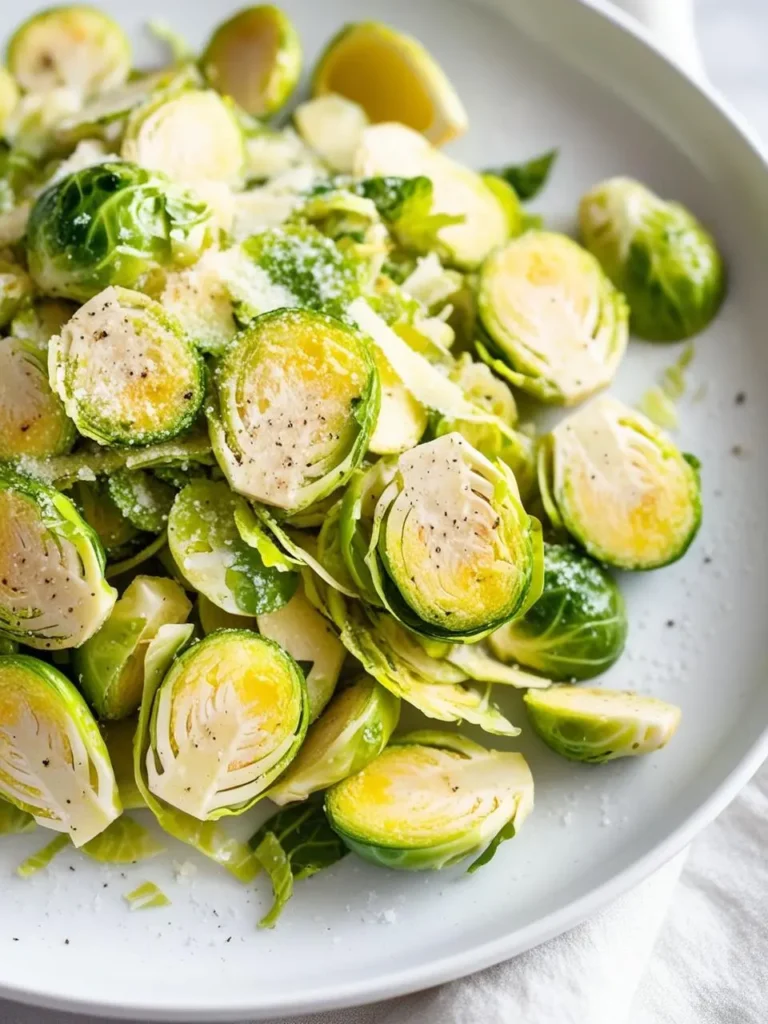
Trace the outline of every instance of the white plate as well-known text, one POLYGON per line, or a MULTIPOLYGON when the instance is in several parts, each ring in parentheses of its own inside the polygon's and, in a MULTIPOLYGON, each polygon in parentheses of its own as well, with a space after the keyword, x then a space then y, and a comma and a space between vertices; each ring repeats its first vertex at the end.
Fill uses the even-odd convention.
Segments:
MULTIPOLYGON (((717 323, 698 340, 679 440, 703 459, 705 514, 702 532, 684 562, 659 572, 622 579, 632 621, 629 651, 604 682, 669 698, 683 706, 683 725, 673 743, 658 756, 600 767, 575 767, 551 754, 527 734, 520 739, 536 778, 536 810, 519 837, 503 846, 492 864, 472 877, 455 870, 432 876, 379 871, 353 859, 300 886, 275 932, 257 932, 254 924, 269 901, 265 882, 245 890, 202 860, 192 883, 177 883, 170 857, 119 873, 65 853, 46 874, 24 883, 12 875, 17 861, 42 843, 43 833, 1 842, 0 996, 132 1017, 248 1018, 309 1011, 390 996, 460 975, 513 955, 571 926, 669 857, 725 805, 761 761, 768 711, 766 676, 768 469, 768 348, 768 217, 765 167, 754 149, 715 106, 641 41, 574 0, 526 0, 495 4, 500 13, 454 0, 286 0, 285 7, 297 18, 310 65, 320 45, 346 20, 379 16, 421 37, 445 65, 469 109, 472 131, 454 147, 456 154, 481 167, 516 160, 557 145, 562 151, 551 183, 538 207, 556 227, 571 227, 579 193, 602 176, 626 171, 688 204, 711 225, 729 260, 730 294, 717 323), (174 901, 168 909, 129 915, 120 895, 147 878, 157 881, 174 901)), ((104 4, 149 48, 140 26, 159 12, 197 44, 235 3, 198 0, 127 0, 104 4)), ((681 347, 633 343, 620 377, 618 392, 633 402, 681 347)), ((22 1, 2 4, 1 35, 37 5, 22 1)), ((182 847, 172 850, 177 862, 190 857, 182 847)))

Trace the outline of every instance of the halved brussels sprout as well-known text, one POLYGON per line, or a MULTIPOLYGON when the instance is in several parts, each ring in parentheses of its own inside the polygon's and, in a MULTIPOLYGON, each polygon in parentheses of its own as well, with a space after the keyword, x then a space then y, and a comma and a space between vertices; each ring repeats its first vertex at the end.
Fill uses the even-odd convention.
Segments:
POLYGON ((378 414, 380 395, 378 376, 367 339, 352 328, 328 316, 302 309, 277 311, 261 316, 242 332, 223 357, 216 374, 218 408, 209 412, 212 439, 219 463, 234 490, 249 497, 292 513, 307 507, 343 483, 363 458, 378 414))
POLYGON ((187 265, 195 261, 212 240, 211 211, 204 201, 158 172, 149 171, 127 161, 98 163, 67 176, 44 191, 31 210, 27 231, 27 250, 30 272, 39 289, 47 295, 86 301, 109 285, 134 286, 152 271, 162 268, 187 265))
POLYGON ((702 513, 698 461, 692 456, 682 454, 663 431, 641 414, 613 397, 602 396, 560 422, 551 434, 544 438, 539 451, 539 481, 545 506, 553 525, 565 528, 593 557, 606 564, 629 570, 647 570, 667 565, 682 557, 699 529, 702 513))
POLYGON ((242 321, 276 308, 277 304, 273 289, 280 289, 284 296, 281 306, 299 306, 344 318, 351 302, 361 294, 361 264, 340 251, 333 241, 311 226, 299 224, 277 228, 254 235, 243 244, 243 250, 249 258, 266 276, 267 294, 263 297, 255 286, 252 300, 245 289, 236 312, 242 321))
POLYGON ((19 89, 15 80, 5 67, 0 66, 0 135, 4 135, 7 121, 19 102, 19 89))
POLYGON ((617 758, 652 753, 664 747, 677 730, 681 716, 680 708, 660 700, 630 692, 559 685, 546 690, 530 690, 523 697, 532 727, 544 742, 559 754, 571 760, 597 764, 617 758))
POLYGON ((611 382, 626 348, 628 333, 628 313, 625 301, 600 268, 596 259, 563 234, 531 230, 491 255, 480 272, 478 310, 488 337, 488 344, 478 343, 478 352, 493 370, 542 401, 567 405, 577 403, 611 382))
POLYGON ((490 252, 508 240, 510 233, 509 210, 480 175, 433 148, 423 136, 400 124, 380 124, 365 129, 355 160, 355 175, 365 178, 378 176, 425 177, 431 181, 434 190, 431 214, 461 218, 461 222, 451 223, 437 230, 437 245, 429 246, 451 263, 468 270, 479 266, 490 252))
POLYGON ((151 748, 152 711, 158 690, 174 661, 189 643, 194 630, 193 625, 166 625, 160 627, 156 636, 147 646, 144 669, 144 692, 133 744, 133 766, 136 785, 143 800, 164 831, 226 869, 240 882, 249 884, 259 872, 260 864, 247 844, 227 835, 219 824, 213 821, 202 821, 162 801, 151 792, 148 783, 148 765, 155 758, 151 748))
POLYGON ((140 706, 143 689, 144 656, 147 644, 153 639, 161 626, 172 623, 177 624, 185 622, 192 607, 182 588, 171 579, 137 576, 129 585, 100 629, 75 651, 73 662, 79 685, 99 719, 121 719, 133 714, 140 706))
POLYGON ((58 86, 66 86, 88 95, 120 85, 128 77, 132 59, 130 42, 120 26, 105 13, 87 5, 72 4, 55 7, 32 16, 17 29, 9 42, 7 56, 9 68, 24 89, 33 92, 46 92, 58 86))
POLYGON ((234 518, 237 499, 225 482, 194 479, 176 497, 168 520, 168 541, 171 553, 181 572, 194 588, 223 610, 232 614, 254 616, 276 610, 288 602, 295 592, 298 581, 298 574, 267 566, 259 552, 241 539, 234 518))
POLYGON ((74 424, 67 416, 63 405, 49 385, 45 354, 34 344, 9 337, 0 340, 0 460, 11 460, 26 457, 44 458, 68 452, 74 443, 76 435, 74 424))
POLYGON ((176 319, 158 303, 138 292, 109 287, 86 303, 50 343, 49 366, 51 381, 81 433, 103 444, 142 446, 172 438, 188 428, 196 418, 204 397, 204 369, 202 361, 176 319))
POLYGON ((175 95, 164 93, 133 110, 127 122, 121 153, 124 158, 148 169, 164 172, 173 180, 194 183, 201 181, 216 181, 234 185, 241 181, 245 156, 243 135, 231 106, 214 91, 185 89, 175 95))
POLYGON ((309 710, 309 723, 314 722, 331 699, 340 675, 346 652, 331 624, 311 605, 301 587, 285 606, 276 611, 257 616, 257 623, 260 634, 276 642, 294 658, 305 673, 309 710))
POLYGON ((270 783, 288 766, 300 747, 307 729, 308 709, 304 676, 294 660, 274 642, 248 631, 226 630, 211 634, 177 658, 157 691, 152 712, 150 749, 147 755, 148 784, 153 795, 201 820, 214 820, 224 815, 242 813, 263 796, 270 783))
POLYGON ((418 732, 399 738, 363 770, 336 785, 326 796, 325 807, 329 822, 353 852, 379 866, 409 870, 432 870, 451 866, 471 855, 476 856, 470 871, 488 862, 501 842, 514 836, 533 807, 533 778, 522 754, 489 750, 459 735, 437 732, 418 732))
POLYGON ((22 267, 8 260, 0 259, 0 327, 5 327, 13 318, 25 302, 31 297, 33 289, 31 280, 22 267))
POLYGON ((342 173, 352 173, 355 155, 364 129, 369 123, 365 111, 356 103, 335 94, 328 94, 310 100, 299 105, 294 112, 294 120, 299 131, 306 142, 332 169, 342 173))
POLYGON ((31 814, 40 825, 68 835, 78 848, 104 830, 123 811, 107 750, 98 728, 84 700, 72 683, 52 666, 26 655, 0 656, 0 796, 21 810, 31 814))
POLYGON ((302 50, 299 36, 289 17, 274 5, 260 5, 244 9, 220 25, 213 34, 201 58, 201 66, 208 81, 223 94, 230 95, 247 113, 260 117, 270 117, 283 107, 296 87, 301 74, 302 50))
POLYGON ((305 800, 313 793, 326 789, 364 768, 383 750, 398 723, 400 710, 400 700, 368 676, 362 676, 336 695, 317 723, 310 728, 300 751, 287 770, 269 791, 269 798, 279 805, 305 800))
POLYGON ((117 594, 104 580, 104 554, 96 534, 83 520, 70 500, 50 487, 3 467, 0 471, 0 633, 33 648, 55 650, 79 646, 100 627, 113 607, 117 594))
POLYGON ((595 255, 612 281, 626 296, 630 306, 632 331, 643 338, 655 341, 673 341, 687 338, 704 329, 716 315, 725 294, 725 269, 715 241, 693 214, 680 204, 663 200, 642 184, 629 178, 619 177, 600 182, 581 199, 579 212, 580 228, 585 246, 595 255))
POLYGON ((503 626, 489 637, 489 643, 495 655, 503 661, 523 665, 557 681, 579 681, 593 678, 605 671, 619 658, 624 648, 628 627, 625 605, 617 584, 601 566, 572 547, 559 544, 544 543, 544 588, 541 596, 524 616, 503 626))
POLYGON ((379 598, 396 617, 415 632, 438 639, 466 642, 482 637, 529 608, 541 592, 543 569, 539 524, 524 512, 513 475, 502 462, 492 463, 474 449, 456 432, 415 448, 399 457, 396 473, 377 502, 366 563, 379 598))
POLYGON ((107 486, 110 497, 122 514, 136 529, 158 535, 166 529, 169 515, 177 489, 146 470, 123 470, 116 471, 107 481, 107 486))
POLYGON ((492 702, 490 686, 465 685, 457 679, 466 679, 467 673, 445 662, 430 658, 424 651, 417 655, 416 639, 386 613, 379 613, 355 601, 347 601, 336 591, 329 588, 325 593, 329 613, 340 630, 340 638, 345 647, 382 686, 423 713, 426 717, 449 722, 469 722, 493 734, 515 736, 520 732, 492 702))

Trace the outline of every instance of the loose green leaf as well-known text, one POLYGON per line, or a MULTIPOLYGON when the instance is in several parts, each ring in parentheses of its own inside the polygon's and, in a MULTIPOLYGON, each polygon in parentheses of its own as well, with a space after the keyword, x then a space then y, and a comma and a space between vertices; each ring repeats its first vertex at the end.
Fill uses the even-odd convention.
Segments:
POLYGON ((28 813, 17 808, 13 805, 4 800, 0 799, 0 835, 5 835, 25 833, 34 830, 35 826, 34 818, 28 813))
POLYGON ((524 201, 534 198, 543 188, 547 181, 558 154, 558 149, 554 148, 523 164, 513 165, 491 170, 487 172, 501 178, 513 187, 519 198, 524 201))
POLYGON ((309 877, 341 860, 348 852, 342 841, 330 827, 321 804, 302 804, 282 810, 262 825, 250 840, 250 845, 259 861, 269 875, 273 886, 274 902, 269 912, 259 923, 259 927, 272 928, 292 894, 294 882, 309 877))
POLYGON ((71 843, 67 834, 60 834, 45 846, 29 857, 17 867, 16 872, 19 877, 26 879, 47 867, 58 853, 71 843))
POLYGON ((171 901, 159 888, 155 883, 147 881, 122 897, 128 903, 130 911, 158 908, 171 905, 171 901))
POLYGON ((92 859, 102 863, 113 864, 124 864, 133 863, 151 858, 165 851, 165 847, 142 825, 130 817, 123 815, 97 836, 82 847, 82 851, 92 859))

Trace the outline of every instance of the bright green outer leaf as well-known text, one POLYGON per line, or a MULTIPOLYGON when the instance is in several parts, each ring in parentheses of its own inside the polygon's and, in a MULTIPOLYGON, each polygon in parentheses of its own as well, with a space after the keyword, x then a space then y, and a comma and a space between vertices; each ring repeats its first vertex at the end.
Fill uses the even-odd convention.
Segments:
POLYGON ((257 623, 260 634, 274 640, 296 660, 305 673, 309 707, 309 723, 315 721, 328 703, 334 692, 347 653, 333 627, 311 604, 300 587, 288 603, 279 610, 257 616, 257 623))
POLYGON ((365 561, 381 602, 404 626, 428 638, 468 643, 481 638, 516 615, 523 614, 539 596, 544 575, 540 525, 524 512, 514 477, 503 462, 490 463, 456 432, 422 445, 398 459, 396 475, 377 502, 365 561))
POLYGON ((297 756, 269 793, 269 798, 279 805, 305 800, 313 793, 325 789, 360 770, 381 752, 398 724, 400 712, 400 699, 366 675, 362 676, 349 686, 337 693, 316 723, 311 726, 297 756))
POLYGON ((168 517, 175 495, 174 488, 146 470, 119 470, 108 479, 108 489, 112 499, 125 517, 139 530, 159 535, 166 529, 168 517))
POLYGON ((141 809, 146 806, 144 799, 136 784, 133 766, 133 745, 138 723, 138 715, 118 721, 105 722, 101 726, 102 735, 108 751, 123 808, 127 811, 141 809))
POLYGON ((512 187, 520 200, 525 201, 532 199, 541 191, 546 184, 555 161, 558 155, 558 149, 552 149, 532 159, 521 164, 504 166, 488 172, 501 178, 512 187))
POLYGON ((158 688, 176 656, 189 642, 193 633, 193 625, 167 625, 162 627, 148 646, 145 657, 144 692, 133 747, 135 781, 144 801, 164 831, 220 865, 243 883, 249 884, 259 871, 259 864, 248 845, 228 836, 218 823, 211 821, 203 822, 170 806, 153 795, 147 785, 146 766, 150 743, 150 726, 152 707, 158 688))
POLYGON ((323 562, 319 560, 310 548, 313 544, 313 535, 286 528, 277 520, 270 510, 263 506, 255 506, 254 510, 259 518, 296 562, 309 568, 325 582, 334 589, 349 596, 356 596, 356 592, 350 588, 347 582, 329 569, 323 562))
POLYGON ((23 879, 27 879, 47 867, 58 853, 70 845, 69 838, 65 835, 59 835, 22 862, 16 869, 16 874, 23 879))
MULTIPOLYGON (((4 461, 27 457, 46 458, 70 451, 76 436, 75 426, 67 416, 63 404, 50 388, 45 355, 34 343, 10 337, 0 340, 0 459, 4 461)), ((3 276, 0 268, 0 291, 3 286, 3 276)))
POLYGON ((207 410, 213 446, 219 463, 234 490, 249 498, 278 508, 288 516, 309 507, 344 483, 363 458, 379 412, 380 396, 379 379, 368 339, 355 329, 331 317, 308 310, 281 309, 259 317, 239 335, 220 362, 215 377, 217 397, 207 410))
POLYGON ((389 176, 365 179, 354 186, 361 195, 373 201, 379 213, 401 245, 418 252, 428 253, 439 247, 439 232, 447 226, 464 223, 464 214, 432 213, 434 197, 433 183, 428 177, 420 176, 410 178, 389 176))
POLYGON ((18 834, 28 832, 34 830, 35 826, 35 821, 32 815, 20 809, 4 800, 0 799, 0 835, 18 834))
POLYGON ((142 825, 126 815, 122 815, 103 832, 82 847, 82 852, 95 861, 108 864, 129 864, 152 858, 165 851, 165 847, 142 825))
POLYGON ((278 609, 293 597, 298 583, 298 574, 266 565, 261 554, 242 539, 234 519, 238 501, 225 482, 194 479, 176 496, 168 521, 168 541, 171 552, 181 571, 194 587, 220 608, 232 614, 253 616, 278 609))
POLYGON ((79 685, 98 716, 103 719, 118 719, 127 717, 137 711, 141 703, 143 688, 144 654, 147 645, 162 625, 185 623, 192 606, 180 585, 171 579, 136 576, 128 586, 100 630, 75 651, 73 661, 79 685))
POLYGON ((506 625, 491 635, 488 642, 495 655, 503 661, 526 666, 556 681, 579 681, 593 678, 605 671, 620 658, 626 640, 628 624, 624 602, 616 582, 599 564, 570 546, 547 543, 544 548, 544 588, 540 598, 525 615, 506 625))
POLYGON ((201 407, 205 388, 205 364, 176 318, 160 304, 138 291, 109 286, 85 304, 50 342, 48 355, 50 381, 80 433, 104 445, 143 446, 169 440, 191 427, 201 407))
POLYGON ((131 65, 131 47, 129 39, 118 23, 105 13, 87 5, 73 4, 54 7, 31 16, 16 29, 8 44, 8 68, 27 92, 44 92, 57 87, 67 87, 87 95, 120 85, 127 78, 131 65))
POLYGON ((329 823, 350 849, 377 865, 406 870, 434 870, 455 864, 469 855, 480 854, 469 870, 488 862, 503 839, 513 836, 533 806, 533 780, 522 754, 489 751, 459 736, 429 732, 401 737, 361 771, 336 785, 326 795, 325 808, 329 823))
POLYGON ((579 213, 580 228, 584 244, 594 254, 617 287, 626 295, 631 312, 632 332, 651 341, 674 341, 690 337, 704 329, 717 314, 726 292, 726 271, 715 241, 693 214, 680 204, 663 200, 639 182, 622 176, 604 181, 595 186, 581 199, 579 213))
POLYGON ((204 201, 159 173, 145 170, 126 161, 101 163, 70 174, 44 191, 31 210, 27 233, 27 251, 31 275, 43 294, 85 301, 112 284, 132 288, 146 275, 158 269, 185 265, 195 261, 212 240, 211 211, 204 201))
POLYGON ((211 634, 177 658, 156 693, 150 725, 150 746, 146 762, 148 786, 157 797, 201 820, 214 820, 225 815, 241 814, 263 797, 271 782, 289 765, 303 741, 308 723, 308 705, 305 678, 295 661, 274 642, 247 630, 225 630, 211 634))
MULTIPOLYGON (((481 682, 508 685, 519 689, 546 688, 553 684, 551 680, 524 670, 515 665, 508 665, 494 656, 489 637, 486 642, 468 645, 452 645, 445 657, 446 662, 460 671, 466 678, 481 682)), ((497 633, 501 632, 507 627, 502 627, 497 633)))
POLYGON ((131 911, 160 908, 171 905, 171 901, 159 888, 155 883, 147 881, 143 883, 123 897, 128 904, 131 911))
POLYGON ((563 234, 530 230, 493 253, 483 265, 478 284, 478 311, 486 335, 476 345, 479 356, 498 374, 545 403, 574 405, 611 382, 625 353, 628 336, 628 313, 625 300, 603 271, 597 259, 563 234))
POLYGON ((539 480, 544 504, 554 524, 561 524, 584 549, 600 562, 626 570, 648 570, 668 565, 682 557, 696 536, 702 517, 701 492, 697 459, 681 453, 667 436, 642 414, 610 396, 600 396, 560 422, 544 442, 539 459, 539 480))
POLYGON ((287 572, 301 568, 303 562, 287 554, 281 549, 263 526, 250 505, 243 498, 237 498, 234 513, 235 524, 242 540, 257 551, 267 567, 287 572))
POLYGON ((257 858, 268 874, 272 883, 274 898, 273 906, 258 924, 262 928, 274 927, 293 892, 293 883, 311 876, 341 860, 348 851, 328 823, 322 805, 315 803, 282 810, 263 824, 250 840, 250 844, 257 858))
POLYGON ((84 700, 71 682, 54 667, 28 655, 8 655, 0 658, 0 796, 34 817, 38 824, 68 834, 76 846, 81 846, 107 827, 122 812, 121 804, 107 750, 97 726, 84 700))
POLYGON ((382 603, 375 586, 366 558, 371 542, 374 515, 377 502, 395 475, 397 462, 393 459, 381 459, 372 466, 359 469, 352 477, 338 508, 338 538, 336 542, 345 564, 346 571, 352 584, 349 596, 362 595, 369 604, 378 606, 382 603))
MULTIPOLYGON (((360 661, 366 671, 394 695, 411 704, 428 717, 444 721, 468 722, 479 726, 487 732, 513 736, 518 735, 520 730, 510 723, 492 702, 490 685, 479 687, 457 683, 437 683, 400 655, 377 626, 380 617, 371 609, 365 609, 357 602, 347 602, 338 592, 331 590, 327 595, 331 613, 340 631, 340 639, 349 652, 360 661)), ((393 619, 391 629, 400 628, 393 619)))
POLYGON ((117 595, 104 579, 104 554, 96 534, 83 520, 70 500, 50 487, 19 474, 6 467, 0 468, 0 633, 34 648, 52 650, 78 646, 97 630, 110 612, 117 595))
POLYGON ((663 701, 631 692, 558 685, 547 690, 529 691, 523 696, 530 723, 542 740, 556 752, 571 760, 596 764, 622 757, 637 756, 654 752, 664 747, 677 730, 681 716, 680 708, 663 701))

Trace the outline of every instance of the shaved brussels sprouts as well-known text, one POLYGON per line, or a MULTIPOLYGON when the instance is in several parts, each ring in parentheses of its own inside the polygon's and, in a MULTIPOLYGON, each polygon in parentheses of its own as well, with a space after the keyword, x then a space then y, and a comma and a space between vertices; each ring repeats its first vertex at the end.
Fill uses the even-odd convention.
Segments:
POLYGON ((38 649, 56 650, 78 646, 99 629, 113 607, 117 594, 104 580, 104 553, 95 533, 83 520, 70 500, 50 487, 14 472, 6 467, 0 467, 0 634, 38 649))
POLYGON ((451 722, 468 722, 494 734, 514 736, 520 732, 491 701, 491 687, 470 685, 457 681, 468 678, 466 672, 444 661, 434 659, 418 648, 414 637, 391 617, 353 601, 348 602, 336 591, 329 589, 326 594, 329 612, 340 631, 340 639, 347 649, 380 684, 430 718, 451 722))
POLYGON ((149 171, 127 161, 106 162, 69 174, 42 193, 31 210, 27 232, 27 249, 30 272, 38 288, 47 295, 86 301, 109 285, 136 286, 149 273, 165 267, 183 266, 195 261, 212 240, 211 211, 204 201, 158 172, 149 171))
POLYGON ((0 797, 33 816, 40 825, 68 835, 75 846, 80 847, 104 830, 123 811, 107 750, 98 728, 85 702, 71 682, 52 666, 26 655, 0 656, 0 797))
POLYGON ((100 726, 109 755, 123 808, 127 811, 145 808, 146 804, 136 783, 133 766, 133 745, 138 723, 136 715, 116 721, 104 721, 100 726))
POLYGON ((590 679, 606 670, 617 661, 623 651, 628 627, 625 605, 617 584, 605 570, 591 559, 569 546, 547 543, 544 547, 544 588, 541 596, 525 615, 503 626, 489 637, 489 643, 495 655, 503 661, 526 666, 554 680, 575 681, 590 679))
POLYGON ((664 701, 630 692, 565 686, 555 686, 546 690, 530 690, 523 696, 532 728, 549 747, 568 759, 595 764, 618 758, 652 753, 664 747, 677 730, 682 715, 679 708, 664 701))
POLYGON ((222 629, 254 629, 257 627, 252 616, 236 615, 225 611, 208 599, 204 594, 200 593, 197 600, 197 615, 204 634, 208 634, 222 629))
POLYGON ((49 366, 51 381, 81 433, 103 444, 141 446, 170 439, 190 427, 202 404, 204 392, 204 370, 202 361, 176 319, 159 304, 136 291, 109 287, 86 303, 50 343, 49 366))
POLYGON ((455 432, 420 446, 399 457, 395 475, 378 500, 374 514, 370 543, 365 559, 379 600, 407 627, 428 637, 466 643, 481 637, 527 609, 540 595, 543 570, 539 524, 524 512, 514 478, 503 463, 491 463, 455 432))
POLYGON ((63 404, 50 388, 45 355, 35 344, 9 337, 0 340, 0 460, 12 460, 25 457, 43 458, 68 452, 74 443, 76 435, 74 424, 67 416, 63 404))
POLYGON ((379 380, 368 341, 354 329, 330 317, 307 310, 279 310, 260 317, 241 333, 222 359, 216 374, 217 407, 208 413, 216 456, 234 491, 291 513, 307 507, 342 484, 363 459, 379 410, 379 380))
POLYGON ((168 541, 171 553, 180 570, 193 587, 227 613, 254 617, 281 608, 295 593, 298 581, 297 573, 266 566, 260 553, 241 539, 234 517, 237 500, 224 481, 191 480, 175 499, 168 521, 168 541))
POLYGON ((120 85, 128 76, 132 59, 130 42, 118 24, 106 14, 91 6, 74 4, 58 6, 34 15, 21 25, 10 40, 7 55, 9 68, 24 89, 33 92, 46 92, 58 86, 66 86, 88 95, 120 85))
POLYGON ((305 800, 313 793, 326 789, 362 769, 382 751, 398 723, 401 700, 368 676, 362 676, 335 696, 320 718, 310 729, 298 755, 269 792, 269 798, 279 805, 305 800))
POLYGON ((139 575, 131 582, 115 605, 109 617, 100 629, 75 651, 73 662, 79 685, 99 719, 121 719, 133 714, 140 706, 143 689, 144 656, 147 644, 164 624, 185 622, 192 607, 182 588, 172 580, 139 575))
POLYGON ((681 204, 665 201, 637 181, 619 176, 598 184, 582 198, 579 211, 580 229, 585 246, 595 255, 612 281, 626 296, 630 307, 632 331, 641 337, 653 341, 674 341, 687 338, 703 330, 717 314, 725 293, 725 269, 714 239, 694 216, 681 204))
POLYGON ((566 529, 593 557, 606 564, 629 570, 646 570, 665 566, 681 558, 695 537, 701 523, 701 496, 697 459, 679 452, 670 439, 645 416, 614 398, 604 395, 565 419, 543 440, 539 453, 539 481, 547 512, 554 525, 566 529))
POLYGON ((94 530, 106 554, 108 563, 119 562, 133 555, 152 538, 137 529, 122 513, 110 496, 107 482, 103 480, 92 481, 83 480, 76 482, 72 488, 72 497, 85 522, 94 530))
POLYGON ((164 92, 133 110, 127 123, 121 151, 124 158, 151 170, 161 171, 174 180, 186 182, 215 181, 236 185, 242 177, 245 156, 243 135, 231 106, 214 91, 185 89, 174 96, 164 92))
POLYGON ((501 421, 508 427, 514 427, 518 420, 517 406, 510 387, 505 382, 494 375, 486 364, 474 361, 469 353, 464 352, 459 357, 455 365, 450 372, 450 379, 458 384, 467 400, 501 421))
POLYGON ((625 350, 628 336, 628 316, 625 300, 606 277, 596 259, 568 238, 551 232, 531 231, 491 255, 482 268, 479 282, 478 309, 488 340, 478 344, 478 352, 493 370, 542 401, 569 405, 579 402, 612 381, 625 350))
POLYGON ((316 97, 299 105, 294 112, 294 121, 303 138, 312 149, 319 154, 332 169, 342 173, 352 173, 354 157, 361 140, 362 132, 369 122, 364 110, 356 103, 335 94, 316 97))
POLYGON ((296 87, 301 74, 302 60, 301 42, 294 25, 285 13, 273 5, 260 5, 244 9, 220 25, 214 32, 203 53, 201 65, 207 80, 221 93, 232 96, 247 113, 260 117, 270 117, 283 107, 296 87))
POLYGON ((523 755, 489 750, 459 735, 439 732, 418 732, 399 738, 363 770, 336 785, 326 796, 325 807, 329 823, 353 852, 379 866, 409 870, 435 870, 455 864, 469 856, 476 857, 469 870, 475 870, 490 860, 501 842, 514 836, 533 807, 533 779, 523 755))
POLYGON ((51 337, 59 332, 76 311, 77 306, 65 300, 40 298, 19 310, 11 322, 8 333, 18 341, 31 342, 42 352, 46 351, 51 337))
POLYGON ((380 409, 369 443, 369 450, 378 455, 396 455, 409 450, 419 443, 426 430, 428 423, 428 412, 424 407, 408 390, 405 384, 393 369, 380 349, 376 347, 373 352, 381 387, 380 409))
POLYGON ((203 821, 174 807, 155 796, 148 786, 148 765, 155 759, 151 747, 152 710, 158 690, 175 660, 189 643, 194 629, 193 625, 166 625, 160 627, 156 636, 147 646, 144 669, 144 691, 133 746, 133 762, 135 781, 141 796, 163 830, 226 869, 239 881, 246 884, 251 883, 261 867, 247 844, 227 835, 219 824, 213 821, 203 821))
POLYGON ((158 535, 166 529, 170 511, 174 501, 176 489, 147 470, 119 470, 108 479, 107 486, 110 497, 122 514, 136 529, 158 535))
POLYGON ((309 710, 309 723, 315 721, 333 696, 346 654, 345 650, 331 624, 309 603, 301 587, 286 605, 278 610, 257 616, 257 625, 260 634, 276 642, 294 658, 305 673, 309 710))
POLYGON ((22 267, 5 259, 0 259, 0 327, 5 327, 13 318, 25 302, 31 297, 33 289, 32 283, 29 277, 22 267))
POLYGON ((170 805, 202 820, 214 820, 224 815, 242 813, 262 797, 272 781, 288 766, 300 747, 307 729, 308 708, 304 676, 294 660, 275 643, 248 631, 226 630, 211 634, 177 658, 157 691, 152 712, 150 748, 147 755, 148 785, 152 793, 170 805))
POLYGON ((436 244, 428 244, 428 250, 437 248, 439 255, 459 267, 470 269, 479 266, 490 252, 507 241, 511 233, 509 208, 477 173, 463 166, 432 147, 422 135, 402 125, 380 124, 365 129, 355 160, 355 175, 365 178, 380 176, 423 177, 431 181, 434 189, 431 215, 450 216, 454 222, 441 226, 436 235, 436 244))
POLYGON ((0 135, 4 135, 8 119, 16 107, 19 101, 19 89, 15 80, 5 67, 0 66, 0 135))

